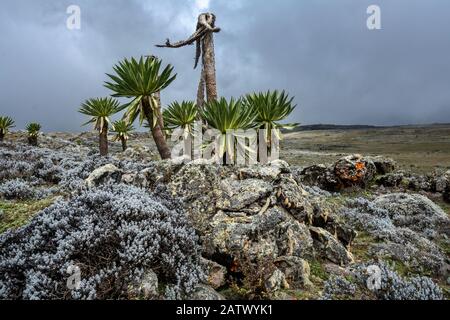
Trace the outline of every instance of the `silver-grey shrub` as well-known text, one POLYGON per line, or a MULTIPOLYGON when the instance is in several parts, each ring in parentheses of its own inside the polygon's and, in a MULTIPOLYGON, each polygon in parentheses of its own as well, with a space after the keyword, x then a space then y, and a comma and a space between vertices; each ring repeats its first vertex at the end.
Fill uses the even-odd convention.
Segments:
POLYGON ((55 187, 52 191, 64 193, 73 191, 81 188, 84 184, 84 180, 88 177, 91 172, 100 167, 110 163, 121 169, 128 171, 138 171, 147 167, 149 163, 141 162, 136 162, 128 160, 122 160, 112 157, 100 157, 97 152, 83 153, 65 150, 53 150, 45 148, 33 147, 28 145, 4 143, 0 148, 0 184, 10 181, 21 181, 22 185, 15 183, 16 188, 24 186, 24 183, 28 183, 30 189, 41 187, 41 189, 55 187))
POLYGON ((149 194, 145 190, 122 184, 104 186, 90 190, 81 190, 68 201, 61 200, 37 214, 29 224, 15 231, 8 231, 0 236, 0 299, 113 299, 128 298, 128 289, 130 285, 138 283, 146 270, 151 269, 157 273, 160 283, 166 284, 166 294, 171 298, 180 298, 194 289, 203 276, 199 260, 200 256, 198 240, 194 230, 190 225, 179 203, 172 200, 162 191, 158 190, 162 196, 149 194), (78 266, 81 271, 81 280, 79 289, 69 289, 66 284, 69 275, 67 271, 70 266, 78 266))
POLYGON ((32 187, 29 183, 24 181, 20 179, 13 179, 15 180, 10 180, 0 184, 0 198, 11 199, 18 199, 23 200, 35 198, 36 195, 32 187))
POLYGON ((324 291, 323 289, 322 299, 326 300, 345 299, 351 299, 354 295, 357 289, 357 286, 341 276, 334 276, 327 280, 324 285, 324 291))
MULTIPOLYGON (((379 267, 380 273, 380 287, 372 291, 379 299, 390 300, 443 300, 443 295, 442 290, 429 277, 417 276, 409 278, 403 278, 388 266, 387 264, 381 262, 372 265, 379 267)), ((366 271, 370 264, 362 264, 355 267, 355 274, 361 285, 366 286, 369 275, 366 271)))

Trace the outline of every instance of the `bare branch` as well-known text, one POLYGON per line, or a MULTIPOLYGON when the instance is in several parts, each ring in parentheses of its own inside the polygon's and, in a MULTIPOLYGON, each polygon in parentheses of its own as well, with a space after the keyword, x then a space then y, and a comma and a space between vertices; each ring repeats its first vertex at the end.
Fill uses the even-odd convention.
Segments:
POLYGON ((215 15, 207 13, 199 16, 196 30, 194 34, 190 36, 187 40, 180 41, 172 44, 168 38, 164 45, 156 45, 157 47, 174 48, 179 48, 184 46, 191 45, 195 42, 201 40, 207 33, 211 32, 216 33, 220 32, 220 28, 215 28, 215 15))

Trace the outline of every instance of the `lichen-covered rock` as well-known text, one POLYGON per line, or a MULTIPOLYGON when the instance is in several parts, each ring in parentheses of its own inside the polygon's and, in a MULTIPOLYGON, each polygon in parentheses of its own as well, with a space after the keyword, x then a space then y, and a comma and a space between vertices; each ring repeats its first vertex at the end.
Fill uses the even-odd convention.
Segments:
POLYGON ((280 174, 282 170, 278 167, 274 166, 264 166, 257 165, 248 167, 240 168, 239 170, 238 175, 241 180, 248 179, 259 179, 268 181, 272 181, 276 179, 280 174))
POLYGON ((256 179, 236 180, 232 178, 228 178, 220 181, 220 188, 217 192, 216 203, 216 208, 220 210, 239 212, 245 212, 253 214, 257 214, 261 209, 263 205, 259 205, 261 200, 266 200, 273 190, 273 186, 271 183, 261 180, 256 179))
POLYGON ((143 188, 147 188, 148 186, 148 182, 147 178, 145 174, 146 173, 145 168, 143 171, 135 173, 134 172, 130 173, 126 173, 122 174, 121 180, 121 184, 122 183, 139 187, 143 188))
POLYGON ((283 288, 289 288, 289 286, 286 281, 285 275, 284 274, 281 270, 277 269, 275 269, 273 273, 266 279, 264 283, 265 289, 267 293, 273 293, 278 291, 283 288))
POLYGON ((442 193, 443 193, 443 199, 448 203, 450 203, 450 170, 448 170, 444 175, 447 181, 447 185, 446 186, 442 193))
POLYGON ((346 157, 342 158, 335 163, 334 168, 334 173, 338 178, 344 187, 351 187, 356 186, 365 187, 375 176, 377 172, 377 168, 373 162, 369 160, 364 158, 360 155, 351 155, 346 157))
POLYGON ((291 288, 308 287, 312 285, 312 284, 309 278, 310 276, 310 267, 307 261, 298 257, 292 256, 282 256, 275 259, 274 263, 277 268, 282 271, 284 275, 287 282, 291 288))
POLYGON ((447 186, 448 182, 449 184, 450 179, 447 178, 447 176, 440 176, 435 179, 435 191, 438 192, 442 193, 446 190, 447 186))
POLYGON ((433 191, 433 180, 432 178, 428 176, 418 175, 410 175, 409 178, 405 179, 405 183, 407 183, 408 187, 408 189, 415 191, 433 191))
POLYGON ((431 273, 438 276, 445 276, 450 274, 450 269, 449 262, 438 246, 431 241, 422 237, 408 229, 400 229, 388 240, 383 242, 371 244, 367 252, 370 256, 375 257, 381 260, 397 261, 408 268, 417 272, 421 272, 425 270, 427 273, 431 273))
POLYGON ((390 160, 382 158, 365 158, 360 155, 349 155, 338 160, 333 165, 328 167, 324 165, 314 165, 303 169, 300 173, 299 180, 304 183, 311 185, 316 185, 325 190, 332 191, 339 191, 346 188, 353 187, 365 187, 374 179, 378 172, 390 172, 390 160), (372 160, 376 161, 379 167, 378 169, 374 162, 372 160))
POLYGON ((308 199, 309 194, 292 178, 288 177, 281 177, 276 190, 276 195, 281 205, 295 218, 300 222, 304 222, 308 224, 312 224, 313 215, 314 211, 312 206, 308 199))
POLYGON ((119 168, 112 164, 108 164, 94 170, 85 181, 86 185, 90 188, 92 188, 101 184, 111 182, 119 182, 121 178, 122 172, 119 168))
POLYGON ((343 244, 338 241, 332 234, 325 230, 321 228, 315 227, 308 227, 314 240, 314 245, 318 252, 325 258, 333 262, 342 266, 347 265, 354 262, 353 255, 345 248, 343 244))
POLYGON ((160 184, 166 184, 170 181, 173 176, 181 167, 181 165, 174 164, 172 161, 158 161, 152 163, 146 168, 139 172, 138 180, 140 177, 144 177, 145 181, 145 186, 151 189, 160 184))
POLYGON ((129 146, 124 152, 120 153, 117 155, 119 159, 124 159, 136 161, 144 161, 150 159, 156 159, 157 157, 148 147, 144 146, 129 146))
POLYGON ((376 183, 379 185, 387 187, 398 187, 402 185, 405 187, 408 187, 409 183, 410 182, 405 179, 405 174, 402 172, 397 172, 393 173, 389 173, 385 175, 381 176, 376 179, 376 183))
POLYGON ((326 230, 336 237, 345 247, 349 247, 357 235, 357 232, 351 227, 342 220, 339 216, 334 213, 330 212, 323 203, 316 203, 314 206, 314 211, 312 223, 313 226, 322 228, 326 230))
POLYGON ((226 168, 216 165, 199 165, 192 163, 182 166, 172 175, 167 183, 168 190, 175 196, 179 198, 184 202, 186 211, 197 230, 202 234, 207 233, 211 219, 217 212, 215 198, 216 198, 223 172, 226 168))
POLYGON ((341 183, 338 178, 334 173, 332 167, 328 167, 324 165, 314 165, 303 169, 300 173, 298 180, 304 183, 311 185, 316 185, 325 190, 332 191, 336 191, 341 189, 341 183))
POLYGON ((450 203, 450 186, 449 184, 445 190, 444 189, 443 196, 443 200, 448 203, 450 203))
POLYGON ((370 156, 365 158, 371 162, 375 165, 377 174, 380 175, 384 175, 390 173, 394 171, 396 167, 396 163, 393 159, 382 156, 370 156))
POLYGON ((311 257, 313 254, 313 241, 306 225, 293 219, 284 209, 277 207, 272 207, 263 214, 251 216, 241 215, 243 216, 230 215, 224 212, 220 212, 213 217, 211 224, 211 232, 205 237, 204 244, 208 256, 218 255, 231 257, 231 260, 244 256, 246 260, 254 261, 261 257, 270 257, 274 258, 284 256, 311 257))

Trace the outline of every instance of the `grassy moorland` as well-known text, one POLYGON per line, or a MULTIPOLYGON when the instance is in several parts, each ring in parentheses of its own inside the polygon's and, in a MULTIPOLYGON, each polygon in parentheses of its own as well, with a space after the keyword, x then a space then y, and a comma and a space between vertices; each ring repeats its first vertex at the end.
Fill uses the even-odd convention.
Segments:
POLYGON ((286 134, 282 146, 281 157, 288 161, 291 165, 298 165, 303 166, 322 163, 330 163, 347 154, 357 153, 367 155, 384 155, 395 159, 401 169, 423 174, 432 172, 436 170, 450 170, 450 124, 448 125, 413 126, 401 126, 397 127, 335 130, 318 130, 300 131, 286 134))

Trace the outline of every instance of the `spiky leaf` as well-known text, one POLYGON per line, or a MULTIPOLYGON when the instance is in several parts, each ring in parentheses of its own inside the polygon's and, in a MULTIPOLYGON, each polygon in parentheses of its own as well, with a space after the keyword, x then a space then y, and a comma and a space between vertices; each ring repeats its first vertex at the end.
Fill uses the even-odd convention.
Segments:
POLYGON ((1 116, 0 119, 0 131, 2 134, 6 134, 11 128, 15 127, 14 123, 15 123, 13 119, 7 116, 1 116))
POLYGON ((125 106, 121 106, 119 102, 115 99, 108 97, 104 98, 96 98, 90 99, 83 103, 79 111, 81 113, 91 117, 84 125, 95 123, 95 130, 102 132, 105 122, 111 124, 110 117, 115 114, 123 110, 125 106))

